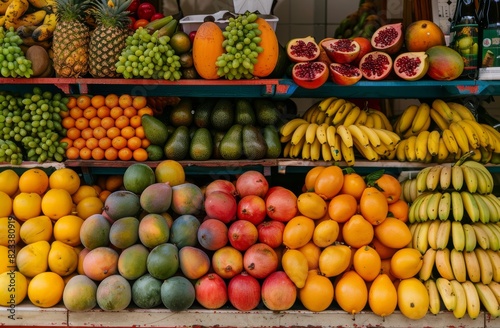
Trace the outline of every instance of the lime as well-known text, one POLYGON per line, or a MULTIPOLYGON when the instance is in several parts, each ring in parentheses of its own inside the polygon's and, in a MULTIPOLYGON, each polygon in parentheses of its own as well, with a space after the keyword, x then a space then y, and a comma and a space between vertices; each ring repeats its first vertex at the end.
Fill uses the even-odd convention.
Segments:
POLYGON ((163 148, 157 145, 152 145, 151 143, 146 149, 146 150, 148 154, 148 160, 153 161, 158 161, 162 159, 163 157, 163 148))

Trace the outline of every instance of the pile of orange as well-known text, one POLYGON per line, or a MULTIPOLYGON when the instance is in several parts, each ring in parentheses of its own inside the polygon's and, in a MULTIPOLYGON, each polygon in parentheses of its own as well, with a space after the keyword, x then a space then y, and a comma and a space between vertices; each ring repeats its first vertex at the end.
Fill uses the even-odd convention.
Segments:
POLYGON ((139 96, 109 94, 105 95, 82 95, 71 97, 67 105, 69 111, 61 112, 63 128, 67 129, 66 137, 61 142, 67 142, 66 157, 70 159, 99 160, 121 160, 125 161, 132 160, 142 162, 148 159, 146 148, 150 145, 150 141, 146 138, 142 124, 141 116, 145 114, 153 114, 152 109, 147 106, 147 97, 139 96))

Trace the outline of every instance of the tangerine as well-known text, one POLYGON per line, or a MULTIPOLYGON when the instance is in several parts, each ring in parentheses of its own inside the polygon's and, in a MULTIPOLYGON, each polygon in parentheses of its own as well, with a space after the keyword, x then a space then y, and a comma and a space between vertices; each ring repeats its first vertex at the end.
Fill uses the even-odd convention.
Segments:
POLYGON ((119 148, 118 154, 118 158, 123 161, 127 161, 132 159, 133 157, 133 151, 125 147, 120 149, 119 148))
POLYGON ((120 107, 124 109, 128 107, 132 106, 133 99, 131 95, 127 94, 121 94, 118 100, 119 104, 120 107))
POLYGON ((185 182, 185 174, 183 166, 179 162, 172 160, 164 160, 158 164, 155 170, 156 182, 168 182, 172 187, 181 184, 185 182))
POLYGON ((357 173, 353 172, 354 173, 349 173, 344 175, 344 182, 341 191, 342 194, 349 194, 353 196, 357 201, 359 201, 363 192, 367 185, 363 177, 357 173))
POLYGON ((341 191, 344 180, 344 175, 341 168, 333 165, 326 168, 319 173, 315 181, 314 188, 314 192, 321 196, 324 199, 330 199, 337 195, 341 191))
POLYGON ((307 172, 305 179, 305 187, 306 191, 314 191, 314 187, 316 179, 320 172, 324 170, 326 168, 323 166, 315 166, 307 172))
POLYGON ((345 222, 351 218, 357 212, 358 206, 357 202, 355 197, 349 194, 340 194, 333 197, 330 201, 328 205, 328 213, 331 219, 337 222, 341 223, 345 222))
POLYGON ((95 108, 100 108, 100 107, 105 105, 105 97, 102 95, 94 95, 91 99, 91 105, 95 108))
POLYGON ((91 98, 87 95, 81 95, 77 97, 76 102, 78 107, 83 110, 84 109, 85 109, 91 105, 91 98))
POLYGON ((392 216, 406 223, 408 222, 409 209, 409 205, 408 204, 405 200, 401 199, 400 199, 395 202, 388 205, 389 216, 392 216))
POLYGON ((359 248, 363 246, 368 245, 372 242, 374 235, 374 228, 372 224, 368 221, 360 214, 355 214, 347 221, 343 224, 342 229, 342 237, 345 243, 355 248, 359 248))
POLYGON ((108 108, 112 108, 118 106, 119 104, 119 99, 117 95, 112 93, 111 93, 105 96, 105 104, 108 108))
POLYGON ((386 198, 388 204, 392 204, 400 199, 402 192, 402 188, 400 183, 398 179, 393 176, 389 174, 384 174, 378 179, 377 179, 375 183, 379 189, 386 198))
POLYGON ((56 170, 50 175, 49 180, 49 185, 51 189, 64 189, 69 192, 72 196, 80 187, 81 180, 77 172, 70 168, 61 168, 56 170))

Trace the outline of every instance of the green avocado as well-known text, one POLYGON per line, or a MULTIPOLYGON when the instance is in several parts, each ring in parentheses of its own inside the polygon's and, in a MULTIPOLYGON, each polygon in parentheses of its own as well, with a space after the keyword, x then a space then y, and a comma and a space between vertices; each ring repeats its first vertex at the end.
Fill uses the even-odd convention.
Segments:
POLYGON ((146 138, 152 143, 150 144, 156 145, 163 146, 166 142, 168 138, 169 134, 167 127, 163 122, 156 118, 148 114, 142 115, 142 124, 146 138))
POLYGON ((229 128, 229 129, 225 134, 220 143, 219 148, 220 154, 223 159, 230 160, 235 160, 240 159, 243 155, 242 134, 243 126, 239 124, 235 124, 229 128))
POLYGON ((234 121, 234 105, 231 99, 226 98, 218 99, 211 113, 210 119, 210 123, 212 127, 219 130, 226 131, 233 125, 234 121))
POLYGON ((189 151, 189 154, 192 160, 207 160, 211 158, 213 150, 213 142, 212 137, 210 131, 206 128, 197 128, 191 140, 189 151))
POLYGON ((246 99, 241 98, 237 100, 236 99, 235 112, 235 123, 243 125, 249 124, 254 125, 256 125, 256 119, 255 112, 250 101, 246 99))
POLYGON ((275 126, 271 125, 268 125, 264 127, 263 132, 263 136, 267 146, 266 158, 277 158, 280 156, 282 149, 282 145, 280 141, 280 138, 278 130, 275 126))
POLYGON ((186 158, 189 152, 190 145, 189 128, 185 126, 180 126, 175 129, 173 133, 167 141, 164 150, 165 155, 167 159, 176 160, 182 160, 186 158))
POLYGON ((256 160, 261 159, 265 157, 267 152, 267 145, 265 140, 259 128, 253 125, 248 124, 243 126, 242 132, 243 150, 244 155, 247 159, 256 160))

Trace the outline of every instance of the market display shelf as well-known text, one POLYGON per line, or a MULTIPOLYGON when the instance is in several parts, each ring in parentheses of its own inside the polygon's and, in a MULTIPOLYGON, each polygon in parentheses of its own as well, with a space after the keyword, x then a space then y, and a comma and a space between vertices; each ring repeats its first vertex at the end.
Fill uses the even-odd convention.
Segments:
POLYGON ((111 93, 152 96, 205 97, 234 97, 313 98, 321 98, 334 95, 346 98, 437 98, 476 95, 475 96, 488 96, 500 94, 500 81, 468 80, 438 81, 430 80, 408 81, 395 80, 369 81, 364 80, 350 86, 340 86, 329 81, 319 88, 313 89, 306 89, 299 87, 290 79, 222 80, 182 79, 178 81, 169 81, 152 79, 88 78, 0 78, 0 90, 23 92, 29 92, 34 85, 42 85, 52 89, 58 89, 67 94, 107 94, 111 93))
POLYGON ((131 308, 122 311, 108 312, 98 309, 82 312, 67 311, 62 304, 51 308, 39 308, 32 305, 27 301, 14 308, 14 320, 8 318, 7 311, 0 318, 0 326, 75 327, 220 327, 313 327, 317 328, 342 327, 420 327, 455 327, 482 328, 499 327, 500 319, 494 319, 486 312, 481 312, 478 318, 470 319, 467 315, 460 319, 455 318, 452 312, 443 311, 436 315, 428 313, 424 318, 417 320, 409 319, 397 311, 385 318, 380 317, 369 311, 363 311, 353 316, 341 310, 327 310, 320 312, 313 312, 302 309, 292 309, 284 311, 272 311, 260 308, 250 311, 237 311, 230 307, 213 310, 192 308, 186 311, 174 312, 164 308, 147 309, 131 308))

